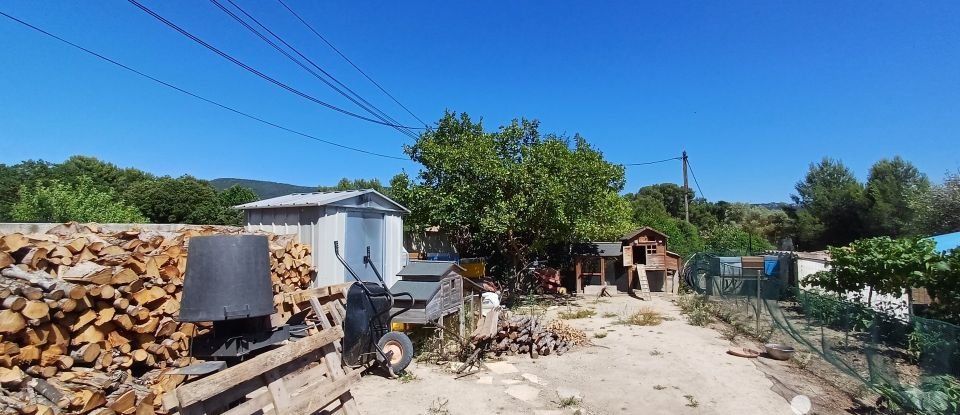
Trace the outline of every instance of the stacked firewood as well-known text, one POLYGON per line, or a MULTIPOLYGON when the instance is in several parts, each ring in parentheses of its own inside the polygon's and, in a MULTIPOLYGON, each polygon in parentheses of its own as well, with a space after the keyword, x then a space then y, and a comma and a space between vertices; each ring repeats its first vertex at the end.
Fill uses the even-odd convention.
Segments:
MULTIPOLYGON (((208 330, 208 324, 179 323, 176 319, 180 308, 181 290, 186 267, 188 241, 192 236, 243 233, 241 228, 217 227, 188 227, 176 232, 159 232, 134 229, 118 232, 105 232, 95 225, 66 224, 58 226, 43 234, 0 234, 0 384, 0 414, 14 410, 24 413, 149 413, 159 401, 159 396, 182 382, 182 376, 160 376, 164 370, 189 364, 189 338, 208 330)), ((270 235, 270 245, 274 294, 302 289, 310 286, 312 268, 309 248, 291 238, 270 235)))
POLYGON ((571 337, 570 332, 558 332, 550 329, 550 326, 543 325, 539 318, 528 316, 513 316, 506 313, 500 315, 499 328, 496 334, 490 341, 487 350, 498 355, 530 354, 532 356, 546 356, 552 354, 561 355, 571 349, 575 344, 571 337))

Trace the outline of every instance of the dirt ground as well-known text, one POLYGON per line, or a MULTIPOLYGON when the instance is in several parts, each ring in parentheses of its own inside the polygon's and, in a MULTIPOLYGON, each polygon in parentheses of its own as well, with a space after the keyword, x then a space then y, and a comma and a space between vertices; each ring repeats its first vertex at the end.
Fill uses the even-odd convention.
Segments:
MULTIPOLYGON (((446 366, 414 362, 410 369, 413 379, 389 380, 374 375, 366 376, 352 390, 364 413, 421 414, 668 414, 746 414, 845 413, 850 399, 826 386, 822 380, 793 367, 793 363, 763 359, 747 359, 725 354, 732 344, 713 328, 690 326, 670 299, 656 296, 647 301, 620 295, 596 301, 590 299, 580 300, 578 305, 596 310, 594 317, 566 321, 586 331, 596 345, 578 348, 561 356, 546 356, 532 359, 528 356, 513 356, 489 363, 486 370, 459 378, 446 366), (646 327, 615 324, 620 317, 629 315, 642 307, 652 308, 669 318, 659 325, 646 327)), ((549 320, 568 307, 552 307, 544 318, 549 320)))

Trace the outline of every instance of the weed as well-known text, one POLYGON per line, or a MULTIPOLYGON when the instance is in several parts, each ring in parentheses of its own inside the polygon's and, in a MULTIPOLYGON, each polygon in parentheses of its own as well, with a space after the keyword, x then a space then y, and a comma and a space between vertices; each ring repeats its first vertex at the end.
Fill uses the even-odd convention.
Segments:
POLYGON ((682 312, 687 315, 688 323, 695 326, 705 326, 712 321, 713 307, 703 296, 690 296, 683 297, 675 302, 680 307, 682 312))
POLYGON ((614 318, 619 316, 615 313, 610 312, 606 312, 602 314, 602 317, 607 318, 614 318))
POLYGON ((656 349, 653 350, 648 353, 652 356, 659 356, 663 354, 664 353, 656 349))
POLYGON ((447 407, 449 400, 445 399, 442 400, 439 398, 432 402, 431 406, 428 410, 428 414, 433 415, 449 415, 450 411, 447 407))
POLYGON ((408 383, 417 380, 418 378, 413 372, 409 370, 405 370, 405 371, 401 373, 399 377, 399 381, 402 383, 408 383))
POLYGON ((666 318, 658 312, 646 307, 639 310, 625 319, 621 319, 617 322, 621 324, 643 326, 653 326, 661 324, 666 318))
POLYGON ((653 387, 656 390, 662 390, 667 389, 667 387, 659 384, 658 384, 653 387))
POLYGON ((560 408, 565 408, 577 406, 580 404, 580 399, 575 396, 560 397, 558 393, 558 401, 557 403, 560 408))
POLYGON ((581 308, 581 309, 562 311, 559 314, 559 318, 564 319, 577 319, 593 317, 597 313, 593 309, 585 308, 581 308))
POLYGON ((608 333, 605 331, 596 331, 598 332, 594 332, 593 337, 598 339, 607 337, 608 333))
POLYGON ((807 368, 813 357, 813 354, 808 352, 799 352, 792 355, 792 360, 794 361, 798 368, 802 370, 807 368))
POLYGON ((699 402, 691 395, 687 394, 689 395, 684 395, 684 398, 686 398, 688 402, 687 402, 686 406, 690 407, 695 408, 699 406, 699 402))
POLYGON ((733 342, 736 340, 740 333, 734 328, 730 328, 728 329, 724 329, 721 334, 724 339, 728 341, 733 342))

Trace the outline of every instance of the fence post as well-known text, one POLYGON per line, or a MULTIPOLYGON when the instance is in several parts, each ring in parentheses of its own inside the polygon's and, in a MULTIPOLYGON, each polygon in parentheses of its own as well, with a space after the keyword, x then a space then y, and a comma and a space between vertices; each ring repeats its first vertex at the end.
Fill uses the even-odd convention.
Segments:
POLYGON ((757 286, 756 290, 757 292, 756 315, 756 335, 760 337, 760 324, 761 302, 761 277, 762 273, 757 271, 757 286))

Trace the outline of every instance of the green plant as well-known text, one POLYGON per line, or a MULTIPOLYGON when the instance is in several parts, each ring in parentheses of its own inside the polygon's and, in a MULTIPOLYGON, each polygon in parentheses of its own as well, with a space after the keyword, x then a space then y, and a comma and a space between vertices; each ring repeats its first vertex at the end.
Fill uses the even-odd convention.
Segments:
POLYGON ((560 397, 558 393, 558 398, 557 405, 561 408, 565 408, 578 406, 582 400, 575 396, 560 397))
POLYGON ((652 387, 656 390, 662 390, 667 389, 667 387, 659 384, 656 385, 652 387))
POLYGON ((699 406, 699 402, 691 395, 688 394, 683 397, 687 399, 687 403, 686 406, 695 408, 699 406))
POLYGON ((901 389, 885 383, 874 385, 873 390, 881 396, 890 412, 901 413, 913 413, 939 415, 955 415, 960 413, 960 381, 950 375, 941 375, 924 379, 917 387, 906 389, 901 389))
POLYGON ((663 354, 664 353, 656 349, 653 350, 648 353, 652 356, 659 356, 663 354))
POLYGON ((399 377, 399 381, 402 383, 408 383, 417 380, 418 378, 413 372, 409 370, 406 370, 401 373, 399 377))
POLYGON ((602 315, 602 317, 607 318, 614 318, 619 316, 615 313, 609 312, 604 312, 602 315))
POLYGON ((617 321, 618 324, 645 326, 653 326, 661 324, 666 318, 660 313, 648 307, 644 307, 626 318, 617 321))
POLYGON ((802 370, 806 369, 813 358, 813 354, 808 352, 797 352, 791 358, 798 368, 802 370))
POLYGON ((608 333, 605 331, 596 331, 598 332, 594 332, 593 337, 598 339, 607 337, 608 333))
POLYGON ((562 319, 579 319, 592 317, 597 313, 593 309, 583 308, 578 309, 574 310, 567 309, 569 310, 559 312, 558 316, 562 319))

